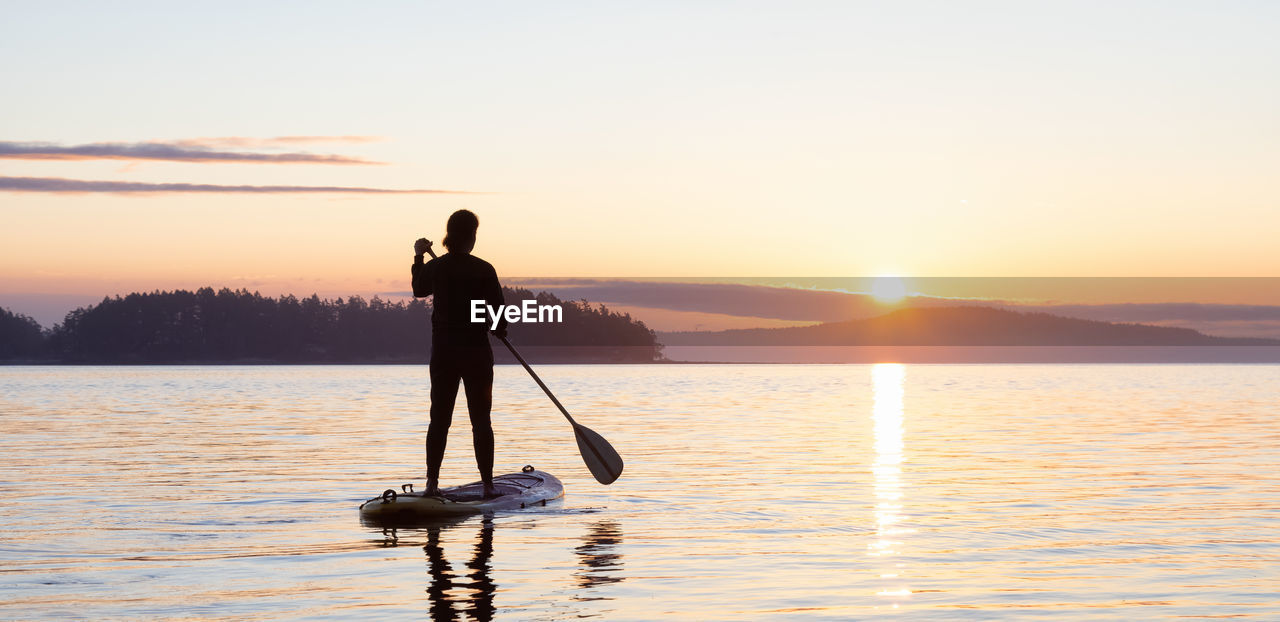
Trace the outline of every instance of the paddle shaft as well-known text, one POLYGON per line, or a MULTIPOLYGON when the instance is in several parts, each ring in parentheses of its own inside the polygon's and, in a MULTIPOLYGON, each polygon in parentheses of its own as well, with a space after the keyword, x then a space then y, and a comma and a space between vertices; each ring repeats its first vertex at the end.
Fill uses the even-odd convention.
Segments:
POLYGON ((622 472, 622 459, 608 442, 596 433, 576 422, 569 413, 504 335, 499 338, 566 418, 573 428, 582 458, 595 478, 601 483, 607 485, 615 481, 622 472))
POLYGON ((567 410, 559 401, 536 373, 523 358, 506 337, 500 337, 500 339, 540 387, 568 420, 572 424, 577 425, 573 418, 567 410))

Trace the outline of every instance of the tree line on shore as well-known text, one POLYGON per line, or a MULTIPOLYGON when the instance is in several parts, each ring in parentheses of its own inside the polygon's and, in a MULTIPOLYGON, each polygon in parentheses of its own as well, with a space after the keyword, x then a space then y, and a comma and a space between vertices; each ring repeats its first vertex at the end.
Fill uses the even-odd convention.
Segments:
MULTIPOLYGON (((423 299, 394 301, 356 296, 334 300, 286 295, 276 298, 249 291, 205 288, 194 291, 159 291, 104 298, 100 303, 71 311, 62 321, 47 331, 31 318, 0 307, 0 360, 60 363, 392 363, 427 362, 430 350, 430 305, 423 299)), ((661 347, 653 331, 629 315, 583 301, 563 301, 551 294, 504 287, 506 301, 536 300, 539 305, 560 305, 563 310, 563 323, 511 323, 508 332, 513 343, 536 348, 554 360, 645 362, 661 359, 661 347)), ((508 358, 500 347, 494 350, 500 362, 508 358)))

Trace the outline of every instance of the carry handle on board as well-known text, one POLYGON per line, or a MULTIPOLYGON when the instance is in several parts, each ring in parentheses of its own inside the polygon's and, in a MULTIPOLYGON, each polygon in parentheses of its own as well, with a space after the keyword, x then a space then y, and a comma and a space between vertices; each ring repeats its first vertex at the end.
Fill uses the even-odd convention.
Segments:
POLYGON ((571 424, 573 428, 580 453, 586 465, 598 482, 607 485, 616 481, 623 471, 623 461, 617 452, 602 436, 575 421, 570 414, 509 341, 506 337, 499 337, 515 357, 571 424))

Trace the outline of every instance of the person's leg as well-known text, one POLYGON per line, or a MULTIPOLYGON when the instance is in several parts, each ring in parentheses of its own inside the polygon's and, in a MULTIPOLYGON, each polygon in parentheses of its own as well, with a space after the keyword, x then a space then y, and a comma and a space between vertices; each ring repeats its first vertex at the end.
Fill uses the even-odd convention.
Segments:
POLYGON ((450 357, 438 356, 433 352, 430 368, 431 388, 430 422, 426 439, 427 482, 426 489, 428 494, 435 492, 438 488, 440 469, 447 442, 448 431, 450 427, 460 379, 459 366, 450 357))
POLYGON ((491 422, 493 373, 492 354, 486 351, 482 351, 469 358, 467 369, 463 376, 463 381, 471 424, 476 461, 487 493, 492 492, 492 484, 494 456, 494 437, 491 422))

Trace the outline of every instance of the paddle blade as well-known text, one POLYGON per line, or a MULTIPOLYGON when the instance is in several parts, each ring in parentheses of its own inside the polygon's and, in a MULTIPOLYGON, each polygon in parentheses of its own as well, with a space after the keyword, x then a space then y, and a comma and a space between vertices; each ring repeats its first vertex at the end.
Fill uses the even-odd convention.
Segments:
POLYGON ((582 458, 593 475, 601 484, 608 485, 616 481, 623 471, 623 460, 610 444, 603 437, 586 427, 575 423, 574 427, 575 435, 582 458))

